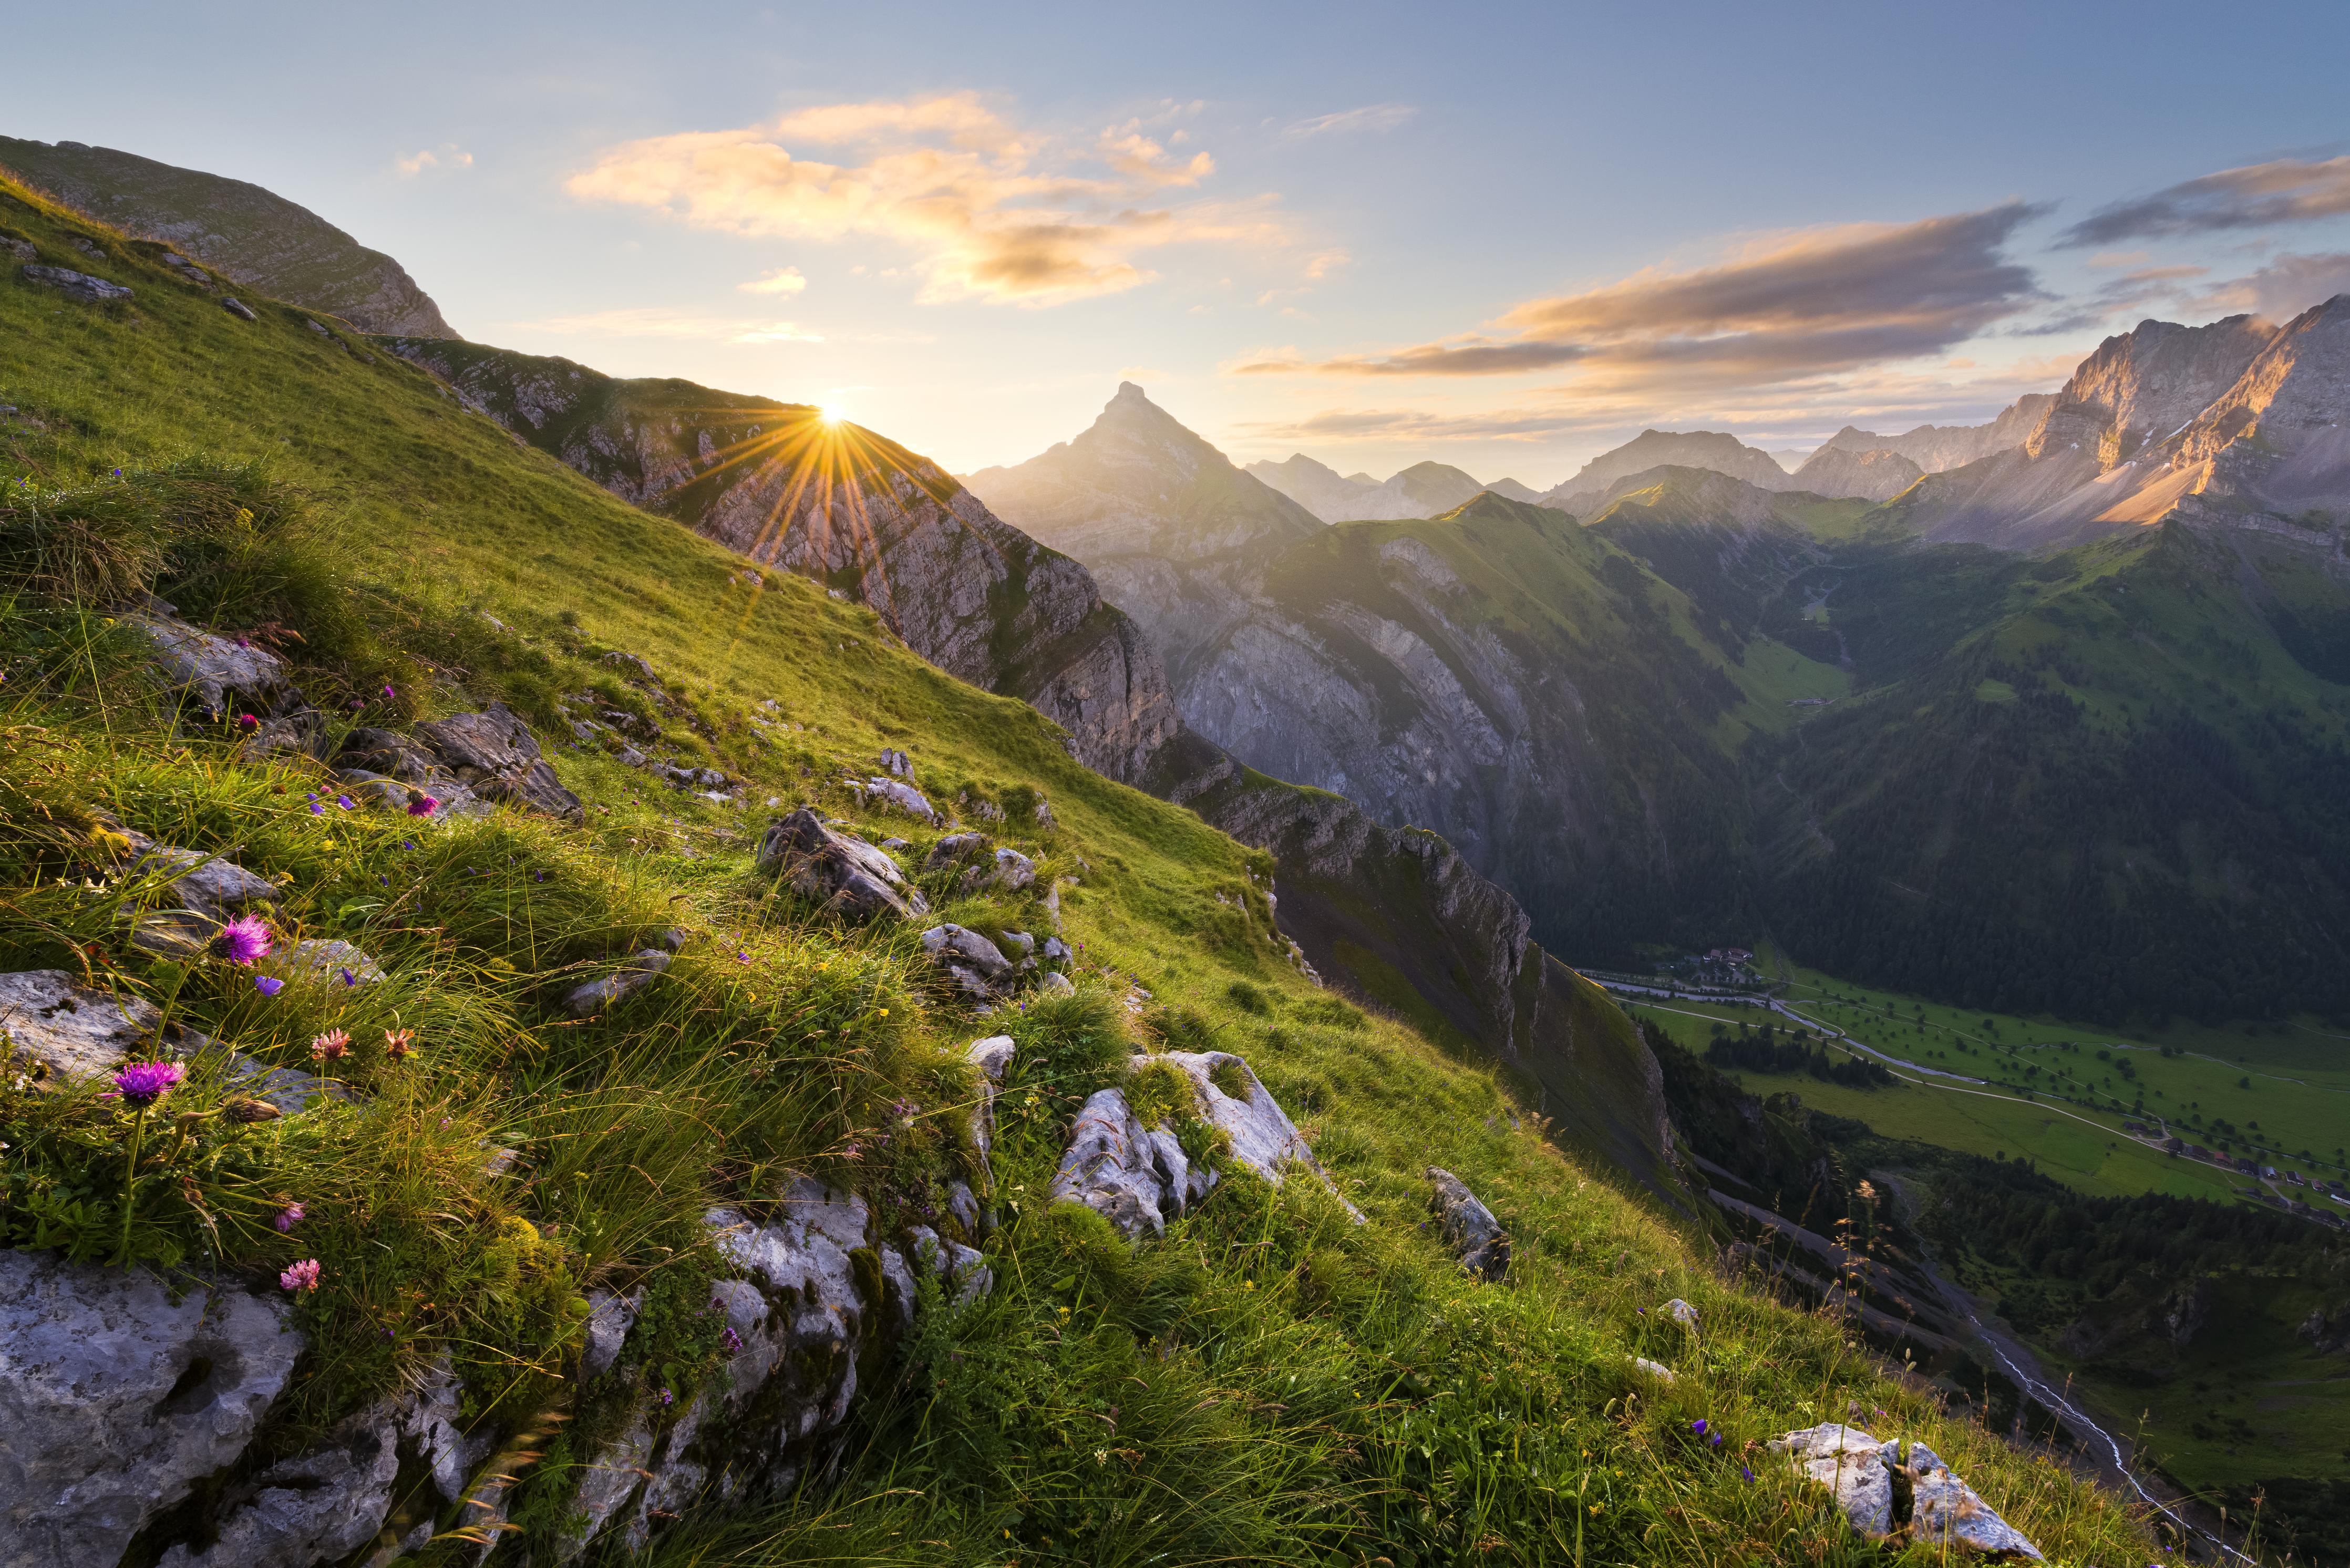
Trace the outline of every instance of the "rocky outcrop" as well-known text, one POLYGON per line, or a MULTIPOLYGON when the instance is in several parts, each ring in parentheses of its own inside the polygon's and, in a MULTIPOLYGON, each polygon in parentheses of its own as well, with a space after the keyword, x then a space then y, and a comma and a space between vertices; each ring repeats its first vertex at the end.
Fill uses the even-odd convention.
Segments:
POLYGON ((1510 1240, 1492 1213, 1459 1178, 1443 1168, 1430 1167, 1425 1174, 1431 1186, 1431 1201, 1444 1237, 1467 1272, 1489 1281, 1500 1279, 1507 1271, 1511 1255, 1510 1240))
POLYGON ((154 664, 168 691, 190 701, 206 719, 216 722, 229 716, 233 701, 259 716, 274 714, 290 697, 290 668, 280 656, 244 639, 229 639, 214 635, 177 618, 166 608, 132 614, 126 618, 152 645, 154 664))
POLYGON ((197 1287, 177 1294, 151 1274, 65 1262, 54 1253, 0 1250, 0 1568, 113 1568, 141 1529, 238 1458, 290 1378, 304 1342, 288 1327, 284 1304, 234 1287, 197 1287))
POLYGON ((577 986, 566 997, 565 1007, 574 1017, 587 1017, 598 1012, 647 986, 671 965, 672 954, 657 950, 643 950, 633 954, 612 973, 577 986))
POLYGON ((2081 362, 2023 445, 2026 455, 2037 459, 2058 450, 2077 450, 2095 456, 2101 472, 2109 472, 2151 442, 2160 443, 2177 434, 2234 384, 2275 333, 2272 323, 2239 315, 2197 328, 2155 320, 2143 321, 2131 332, 2109 337, 2081 362))
POLYGON ((1914 461, 1899 453, 1884 450, 1856 452, 1837 446, 1824 446, 1794 472, 1796 488, 1827 497, 1865 499, 1878 502, 1889 501, 1922 476, 1925 471, 1914 461))
POLYGON ((1827 1490, 1856 1532, 1868 1539, 1992 1557, 2042 1561, 2042 1553, 2033 1542, 2003 1520, 1924 1443, 1908 1444, 1906 1462, 1899 1440, 1880 1441, 1859 1428, 1833 1423, 1784 1434, 1768 1446, 1786 1455, 1794 1471, 1827 1490))
POLYGON ((1981 426, 1918 426, 1899 434, 1880 434, 1846 425, 1819 449, 1839 448, 1856 452, 1887 450, 1908 459, 1928 474, 1959 467, 2023 446, 2042 419, 2059 400, 2056 393, 2026 394, 1988 423, 1981 426))
POLYGON ((136 237, 165 242, 219 273, 280 299, 340 317, 366 332, 454 338, 436 306, 391 257, 365 247, 308 210, 252 184, 157 161, 119 151, 63 140, 53 144, 0 137, 0 163, 60 202, 136 237))
POLYGON ((1650 430, 1589 462, 1575 474, 1543 494, 1542 503, 1584 517, 1596 509, 1596 500, 1617 483, 1637 473, 1667 465, 1707 470, 1726 474, 1767 492, 1799 489, 1786 471, 1766 453, 1721 431, 1672 432, 1650 430))
POLYGON ((463 713, 414 726, 415 737, 437 758, 442 769, 479 798, 507 803, 574 821, 584 814, 580 798, 561 784, 551 766, 543 759, 538 743, 526 723, 501 703, 492 702, 480 713, 463 713))
POLYGON ((319 1093, 342 1097, 341 1086, 306 1072, 271 1066, 262 1060, 227 1048, 200 1032, 165 1022, 155 1005, 142 998, 111 994, 76 983, 65 971, 42 970, 0 974, 0 1066, 42 1089, 60 1088, 101 1076, 132 1060, 179 1060, 202 1072, 218 1066, 221 1091, 244 1101, 264 1103, 278 1115, 293 1115, 309 1106, 319 1093))
POLYGON ((758 870, 787 880, 795 893, 853 919, 910 918, 927 912, 930 905, 920 891, 908 884, 901 870, 889 853, 850 833, 827 826, 812 808, 803 807, 767 827, 755 859, 758 870))
POLYGON ((1180 725, 1159 658, 1125 615, 1105 604, 1087 569, 1002 522, 971 492, 931 462, 868 431, 824 421, 818 409, 718 391, 678 380, 619 380, 569 361, 411 336, 387 340, 386 347, 446 382, 464 402, 632 504, 672 518, 748 557, 813 578, 869 607, 916 653, 962 680, 1024 701, 1063 726, 1078 760, 1112 777, 1131 780, 1180 725))

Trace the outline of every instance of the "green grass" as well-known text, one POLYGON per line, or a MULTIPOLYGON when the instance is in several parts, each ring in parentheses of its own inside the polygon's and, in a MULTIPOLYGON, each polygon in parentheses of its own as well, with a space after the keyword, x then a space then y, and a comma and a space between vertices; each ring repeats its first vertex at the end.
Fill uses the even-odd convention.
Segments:
MULTIPOLYGON (((244 1130, 217 1116, 151 1129, 130 1161, 130 1113, 89 1096, 5 1090, 8 1240, 116 1257, 128 1205, 131 1257, 266 1275, 307 1255, 324 1277, 296 1310, 316 1347, 265 1441, 284 1450, 449 1352, 467 1376, 467 1421, 515 1447, 571 1419, 520 1494, 526 1534, 559 1526, 567 1477, 611 1412, 574 1382, 585 1287, 651 1288, 639 1385, 677 1388, 718 1374, 722 1353, 688 1311, 714 1269, 697 1217, 716 1200, 758 1205, 791 1168, 864 1191, 885 1229, 936 1207, 942 1180, 991 1175, 1011 1220, 987 1244, 999 1290, 968 1313, 934 1309, 868 1381, 834 1469, 762 1514, 704 1510, 660 1544, 660 1561, 1619 1563, 1876 1562, 1822 1499, 1762 1459, 1762 1439, 1858 1406, 1941 1452, 2060 1560, 2116 1561, 2147 1543, 2129 1511, 2055 1468, 1939 1413, 1825 1319, 1730 1289, 1698 1248, 1603 1171, 1552 1147, 1499 1071, 1450 1055, 1405 1022, 1342 1011, 1289 969, 1253 914, 1263 859, 1178 809, 1079 769, 1035 712, 941 676, 811 583, 741 583, 735 561, 676 524, 635 512, 448 402, 421 375, 269 304, 244 324, 109 236, 102 264, 62 244, 83 226, 16 192, 0 218, 54 258, 134 284, 132 305, 94 310, 0 279, 10 513, 0 526, 130 492, 174 504, 164 465, 196 452, 231 471, 250 461, 277 509, 226 582, 203 552, 171 547, 130 566, 168 593, 209 581, 215 625, 282 639, 309 687, 357 693, 355 719, 396 727, 502 696, 542 725, 585 692, 650 715, 669 747, 743 776, 748 799, 814 800, 873 836, 936 835, 860 808, 835 780, 898 745, 933 799, 1048 797, 1058 826, 1008 835, 1065 884, 1064 916, 1086 954, 1078 998, 982 1022, 936 986, 906 929, 840 927, 751 873, 760 810, 673 796, 598 751, 554 747, 555 767, 591 808, 579 826, 512 815, 429 825, 307 801, 325 781, 310 763, 248 764, 203 726, 174 736, 122 628, 61 594, 0 600, 0 963, 64 966, 126 992, 172 996, 176 1016, 257 1057, 307 1066, 315 1033, 347 1027, 356 1101, 244 1130), (1145 1041, 1115 1002, 1133 981, 1255 1066, 1370 1223, 1357 1228, 1312 1181, 1230 1181, 1163 1241, 1132 1248, 1039 1195, 1074 1104, 1145 1041), (381 987, 261 996, 224 962, 172 971, 127 942, 120 914, 152 890, 114 870, 98 811, 287 880, 278 933, 355 940, 390 971, 381 987), (1505 1285, 1469 1281, 1425 1229, 1427 1164, 1455 1169, 1512 1227, 1519 1259, 1505 1285), (1007 1023, 1021 1041, 996 1166, 983 1173, 957 1129, 973 1090, 963 1044, 1007 1023), (561 1006, 568 989, 670 926, 688 933, 678 961, 641 994, 583 1024, 561 1006), (1679 1294, 1706 1314, 1703 1343, 1681 1341, 1641 1313, 1679 1294), (1681 1380, 1660 1391, 1629 1370, 1633 1354, 1670 1361, 1681 1380), (650 658, 658 676, 617 685, 613 650, 650 658), (422 1049, 395 1061, 380 1040, 411 1027, 422 1049), (1731 1436, 1719 1454, 1690 1435, 1700 1415, 1731 1436), (510 1176, 484 1165, 484 1147, 515 1150, 510 1176)), ((959 899, 933 882, 945 919, 1037 929, 1043 888, 959 899)), ((200 1075, 170 1111, 211 1112, 222 1089, 200 1075)))

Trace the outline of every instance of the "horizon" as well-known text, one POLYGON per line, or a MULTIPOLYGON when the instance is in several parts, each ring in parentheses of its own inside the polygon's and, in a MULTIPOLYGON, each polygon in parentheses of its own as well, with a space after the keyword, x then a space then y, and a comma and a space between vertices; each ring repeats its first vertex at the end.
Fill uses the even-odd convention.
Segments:
POLYGON ((64 47, 90 14, 21 22, 26 48, 56 65, 18 91, 7 134, 106 147, 262 185, 398 259, 465 337, 631 376, 675 376, 728 391, 818 404, 963 472, 1020 462, 1083 431, 1123 379, 1243 464, 1302 452, 1338 472, 1386 476, 1423 461, 1546 489, 1643 429, 1723 431, 1764 452, 1810 450, 1846 424, 1882 432, 1984 422, 2022 393, 2054 390, 2099 340, 2149 318, 2195 325, 2249 311, 2280 320, 2350 286, 2350 156, 2323 64, 2350 45, 2350 15, 2295 5, 2214 39, 2154 17, 2126 36, 2012 5, 1838 29, 1816 10, 1804 28, 1711 5, 1662 72, 1638 24, 1490 8, 1480 22, 1513 60, 1573 62, 1565 87, 1427 46, 1409 12, 1253 14, 1247 50, 1217 20, 1082 27, 1073 8, 1032 10, 1011 30, 881 8, 849 17, 705 5, 662 40, 628 39, 613 9, 476 15, 431 4, 409 14, 448 57, 426 78, 373 54, 356 18, 226 42, 203 20, 145 4, 99 6, 123 41, 100 59, 64 47), (2137 83, 2185 74, 2205 89, 2144 109, 2137 83))

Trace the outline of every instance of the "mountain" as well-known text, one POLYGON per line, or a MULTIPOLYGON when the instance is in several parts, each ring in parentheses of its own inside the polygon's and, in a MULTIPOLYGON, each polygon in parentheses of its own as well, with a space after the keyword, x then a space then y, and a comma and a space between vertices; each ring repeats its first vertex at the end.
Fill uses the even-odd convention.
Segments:
POLYGON ((1913 460, 1889 450, 1854 451, 1831 444, 1824 446, 1793 473, 1796 487, 1827 497, 1861 498, 1880 502, 1890 500, 1923 476, 1923 470, 1913 460))
POLYGON ((1378 488, 1379 483, 1366 472, 1345 476, 1301 452, 1280 462, 1261 461, 1248 464, 1244 471, 1287 496, 1325 522, 1347 520, 1359 514, 1354 510, 1362 496, 1378 488))
POLYGON ((1765 455, 1769 456, 1788 472, 1792 473, 1803 464, 1817 449, 1802 450, 1780 450, 1767 452, 1765 455))
POLYGON ((2059 393, 2033 393, 2022 397, 1986 425, 1939 427, 1923 424, 1899 435, 1883 435, 1846 426, 1823 445, 1861 452, 1879 450, 1895 452, 1930 473, 1957 467, 2023 445, 2047 411, 2059 400, 2059 393))
POLYGON ((1230 462, 1220 452, 1149 402, 1141 387, 1124 382, 1092 426, 1076 438, 1015 467, 985 469, 966 477, 972 493, 1015 527, 1084 563, 1101 584, 1105 596, 1136 619, 1161 650, 1180 687, 1187 659, 1240 612, 1234 576, 1244 556, 1318 534, 1326 524, 1306 509, 1230 462))
POLYGON ((366 332, 455 339, 438 307, 393 258, 369 248, 305 208, 253 184, 151 161, 133 154, 66 140, 53 144, 0 137, 0 164, 52 197, 130 235, 167 243, 239 284, 343 318, 366 332))
POLYGON ((816 408, 712 390, 682 379, 615 379, 572 362, 445 339, 387 337, 384 346, 447 383, 464 403, 626 501, 676 520, 754 561, 810 576, 871 607, 915 651, 961 679, 1025 701, 1066 726, 1078 758, 1111 777, 1138 778, 1181 723, 1157 654, 1124 614, 1106 605, 1086 568, 1004 524, 935 463, 856 425, 827 423, 816 408))
POLYGON ((1245 471, 1295 501, 1326 523, 1432 517, 1461 504, 1487 488, 1509 499, 1533 504, 1542 499, 1535 490, 1507 477, 1485 485, 1457 468, 1427 461, 1400 471, 1382 483, 1363 473, 1343 477, 1301 452, 1278 464, 1265 460, 1247 465, 1245 471))
POLYGON ((2199 513, 2262 511, 2324 527, 2350 514, 2350 435, 2343 422, 2350 406, 2350 294, 2307 310, 2272 336, 2230 389, 2203 410, 2169 443, 2172 471, 2187 477, 2193 509, 2199 513))
POLYGON ((1543 503, 1582 515, 1610 485, 1626 476, 1663 466, 1700 468, 1723 472, 1763 490, 1792 489, 1790 474, 1768 454, 1745 445, 1728 433, 1705 431, 1670 432, 1651 430, 1587 462, 1577 473, 1544 494, 1543 503))
POLYGON ((1541 504, 1541 493, 1532 487, 1507 477, 1491 482, 1482 487, 1505 499, 1529 504, 1541 504))

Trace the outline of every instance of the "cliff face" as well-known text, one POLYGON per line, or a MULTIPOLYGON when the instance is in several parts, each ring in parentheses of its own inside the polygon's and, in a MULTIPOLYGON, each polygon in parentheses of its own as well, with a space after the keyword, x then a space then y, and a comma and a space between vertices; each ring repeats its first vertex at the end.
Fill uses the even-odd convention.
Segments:
POLYGON ((2255 508, 2293 518, 2313 511, 2350 512, 2350 294, 2307 310, 2268 338, 2232 385, 2205 408, 2171 445, 2173 471, 2200 474, 2201 512, 2255 508))
POLYGON ((1086 567, 1003 524, 936 464, 858 426, 827 424, 814 408, 718 392, 680 380, 620 380, 564 360, 435 339, 388 338, 385 347, 438 375, 470 406, 627 501, 679 521, 755 561, 812 577, 875 608, 911 649, 960 679, 1027 701, 1067 729, 1075 755, 1099 773, 1131 781, 1180 726, 1162 665, 1129 618, 1104 602, 1086 567))
POLYGON ((1823 445, 1859 452, 1886 450, 1906 457, 1929 474, 1960 467, 2023 445, 2044 415, 2059 400, 2056 393, 2033 393, 2020 399, 1990 422, 1980 426, 1919 426, 1898 435, 1880 434, 1847 425, 1823 445))
POLYGON ((1825 445, 1794 472, 1795 487, 1824 496, 1887 502, 1923 476, 1924 470, 1916 462, 1895 452, 1884 450, 1857 451, 1825 445))
POLYGON ((2275 333, 2270 323, 2240 315, 2199 328, 2148 319, 2129 333, 2109 337, 2077 368, 2024 444, 2026 454, 2036 459, 2070 447, 2095 454, 2101 472, 2111 471, 2148 443, 2168 441, 2232 385, 2275 333))
POLYGON ((391 257, 366 247, 312 212, 255 185, 69 140, 52 144, 0 137, 0 166, 6 166, 66 204, 137 237, 166 242, 235 281, 286 301, 339 317, 366 332, 456 339, 432 301, 391 257))

